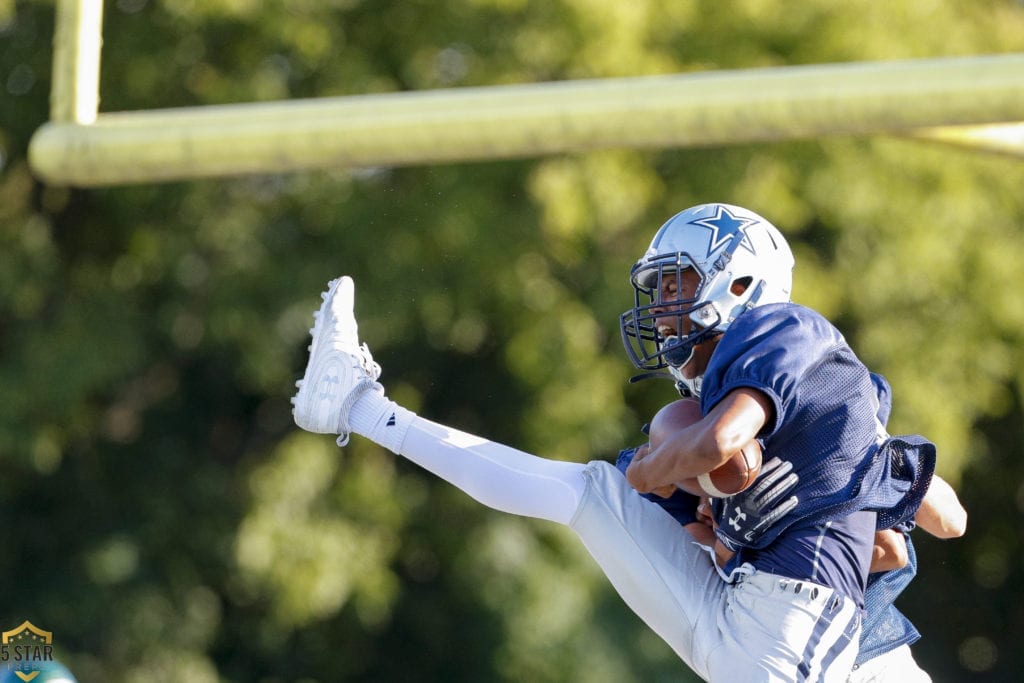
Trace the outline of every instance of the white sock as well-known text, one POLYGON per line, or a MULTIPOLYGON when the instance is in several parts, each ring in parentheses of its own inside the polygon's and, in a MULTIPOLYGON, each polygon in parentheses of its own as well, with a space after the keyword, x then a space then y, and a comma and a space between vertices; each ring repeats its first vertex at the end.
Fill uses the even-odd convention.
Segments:
POLYGON ((376 391, 366 391, 356 402, 349 416, 349 424, 353 431, 408 459, 459 488, 478 501, 496 510, 568 524, 575 513, 585 489, 582 464, 541 458, 507 446, 426 420, 403 408, 376 391))
POLYGON ((392 401, 378 391, 372 389, 363 392, 352 407, 349 416, 349 425, 352 431, 363 436, 396 453, 400 453, 401 446, 411 422, 416 415, 392 401))

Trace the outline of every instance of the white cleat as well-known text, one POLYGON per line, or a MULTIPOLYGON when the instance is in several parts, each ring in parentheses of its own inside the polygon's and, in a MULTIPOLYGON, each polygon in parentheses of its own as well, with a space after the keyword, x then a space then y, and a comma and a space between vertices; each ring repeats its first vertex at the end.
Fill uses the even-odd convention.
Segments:
POLYGON ((349 432, 348 416, 352 406, 364 391, 371 388, 383 389, 376 382, 381 370, 365 344, 359 345, 357 323, 354 316, 354 282, 350 277, 344 276, 329 283, 320 308, 315 314, 309 360, 303 378, 296 383, 299 392, 292 398, 294 420, 298 426, 310 432, 340 435, 339 445, 347 444, 349 432))

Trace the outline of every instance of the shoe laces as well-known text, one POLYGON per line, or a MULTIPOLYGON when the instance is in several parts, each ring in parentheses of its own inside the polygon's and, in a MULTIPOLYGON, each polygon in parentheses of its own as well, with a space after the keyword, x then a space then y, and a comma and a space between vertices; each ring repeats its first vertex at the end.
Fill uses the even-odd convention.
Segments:
POLYGON ((355 368, 362 369, 374 382, 380 377, 382 370, 380 365, 374 360, 370 351, 365 342, 357 348, 357 353, 353 355, 357 361, 355 368))
POLYGON ((353 361, 353 368, 363 372, 367 375, 355 385, 344 401, 340 412, 341 416, 339 423, 339 435, 336 442, 339 447, 344 447, 349 441, 352 432, 347 419, 353 406, 367 389, 374 389, 383 395, 384 387, 377 381, 382 371, 381 366, 374 360, 368 347, 364 342, 349 354, 353 361))

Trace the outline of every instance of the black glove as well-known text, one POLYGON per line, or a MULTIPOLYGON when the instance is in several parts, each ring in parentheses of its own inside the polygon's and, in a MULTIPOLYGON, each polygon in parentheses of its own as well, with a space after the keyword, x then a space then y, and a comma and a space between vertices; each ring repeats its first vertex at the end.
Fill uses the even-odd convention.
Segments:
POLYGON ((755 545, 776 522, 798 505, 799 501, 796 495, 785 497, 798 483, 800 477, 792 471, 792 463, 774 457, 763 464, 758 478, 752 486, 744 491, 726 498, 712 499, 712 509, 716 524, 716 537, 730 550, 736 553, 741 547, 755 545))

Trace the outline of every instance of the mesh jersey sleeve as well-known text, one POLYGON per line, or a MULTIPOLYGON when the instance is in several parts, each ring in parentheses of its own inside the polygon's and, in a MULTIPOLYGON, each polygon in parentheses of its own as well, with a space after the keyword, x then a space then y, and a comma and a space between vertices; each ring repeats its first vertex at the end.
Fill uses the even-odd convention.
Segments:
POLYGON ((800 481, 795 492, 801 502, 753 546, 764 548, 782 531, 798 521, 804 525, 823 522, 861 509, 878 511, 880 529, 912 517, 934 468, 934 447, 920 436, 886 440, 879 419, 889 415, 889 383, 871 374, 853 352, 839 331, 820 314, 796 304, 770 304, 742 313, 722 337, 711 358, 703 380, 702 409, 705 415, 732 390, 745 386, 761 391, 773 404, 774 414, 759 434, 767 457, 779 457, 792 463, 800 481))
POLYGON ((806 393, 805 379, 826 361, 833 349, 846 347, 844 338, 828 321, 810 309, 794 304, 773 304, 755 308, 740 316, 722 338, 711 359, 704 377, 702 395, 702 408, 705 415, 732 390, 742 387, 757 388, 773 402, 775 418, 758 434, 762 438, 770 437, 783 424, 789 422, 800 407, 799 398, 806 393))
POLYGON ((876 573, 869 575, 865 597, 865 609, 866 615, 862 626, 860 646, 856 664, 860 664, 903 645, 912 643, 920 638, 920 634, 910 621, 892 604, 916 575, 917 561, 915 550, 909 536, 905 534, 908 556, 908 564, 900 569, 876 573))
MULTIPOLYGON (((862 628, 860 646, 855 664, 859 665, 905 644, 910 644, 920 639, 920 634, 909 619, 895 607, 894 602, 916 575, 917 565, 916 553, 909 533, 915 526, 915 522, 911 518, 893 526, 904 535, 908 556, 907 565, 901 568, 869 575, 865 597, 865 617, 862 628)), ((892 405, 892 394, 890 385, 883 376, 872 372, 871 378, 878 394, 879 402, 878 420, 883 426, 887 425, 892 405)))
POLYGON ((892 406, 892 390, 887 380, 881 375, 873 372, 869 374, 876 391, 878 402, 878 407, 877 416, 880 423, 883 427, 887 425, 892 406))

